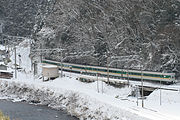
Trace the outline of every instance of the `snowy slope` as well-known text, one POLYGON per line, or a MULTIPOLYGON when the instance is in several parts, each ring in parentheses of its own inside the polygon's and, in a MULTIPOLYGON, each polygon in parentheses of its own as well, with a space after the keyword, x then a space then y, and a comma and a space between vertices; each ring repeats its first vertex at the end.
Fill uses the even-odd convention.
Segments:
MULTIPOLYGON (((33 101, 37 101, 41 104, 47 105, 54 108, 59 109, 65 109, 70 113, 82 119, 97 120, 179 120, 180 116, 178 112, 180 105, 180 91, 161 91, 162 97, 162 106, 159 105, 159 99, 160 91, 158 90, 154 91, 145 101, 145 108, 141 108, 141 102, 139 99, 139 105, 137 107, 136 98, 132 97, 128 97, 131 91, 130 87, 119 88, 115 88, 99 81, 99 94, 97 88, 97 82, 89 83, 83 83, 75 79, 79 76, 79 74, 64 72, 65 77, 56 79, 52 81, 42 82, 42 79, 40 79, 33 77, 30 67, 31 66, 30 62, 29 53, 29 40, 25 40, 17 49, 17 53, 20 53, 22 56, 22 62, 21 64, 24 70, 18 72, 17 79, 5 80, 1 80, 0 85, 0 90, 2 98, 4 98, 3 96, 16 99, 24 99, 30 102, 33 101)), ((13 61, 14 56, 10 57, 13 61)), ((175 86, 179 88, 179 85, 175 86)))

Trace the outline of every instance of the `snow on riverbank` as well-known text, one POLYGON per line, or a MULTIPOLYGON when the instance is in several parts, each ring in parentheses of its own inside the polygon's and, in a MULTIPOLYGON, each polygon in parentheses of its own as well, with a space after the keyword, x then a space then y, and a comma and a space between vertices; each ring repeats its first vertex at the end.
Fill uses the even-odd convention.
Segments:
MULTIPOLYGON (((65 109, 73 115, 77 116, 82 119, 88 118, 89 119, 104 120, 102 119, 119 120, 144 120, 148 119, 157 120, 178 120, 178 116, 171 114, 165 114, 169 112, 167 108, 171 105, 165 106, 168 104, 163 103, 162 107, 166 108, 166 111, 160 111, 160 107, 158 104, 158 100, 154 99, 154 95, 157 98, 158 93, 157 93, 149 97, 145 102, 145 108, 137 107, 136 104, 136 100, 132 98, 126 98, 127 94, 128 88, 124 88, 120 89, 111 87, 104 84, 104 93, 97 93, 96 83, 84 83, 77 81, 74 77, 68 78, 70 77, 58 78, 52 81, 43 82, 40 80, 32 80, 25 76, 23 77, 27 79, 13 80, 1 80, 0 84, 0 88, 1 94, 5 96, 9 96, 9 98, 15 98, 24 99, 29 102, 33 101, 41 103, 39 104, 47 105, 54 108, 59 109, 65 109), (153 104, 151 103, 156 103, 156 109, 149 105, 153 104), (119 98, 115 98, 118 94, 119 98)), ((179 104, 174 104, 177 105, 179 104)), ((178 108, 177 111, 178 113, 178 108)))
MULTIPOLYGON (((98 120, 179 120, 180 116, 178 113, 180 105, 180 91, 174 91, 174 92, 162 90, 162 106, 159 105, 159 90, 154 91, 145 101, 145 108, 141 108, 140 99, 139 102, 139 106, 136 105, 136 98, 132 97, 128 97, 131 91, 130 87, 119 88, 115 88, 104 83, 99 82, 99 94, 97 91, 97 82, 89 83, 83 83, 75 79, 80 75, 78 74, 64 72, 65 77, 45 82, 42 82, 42 79, 35 78, 30 70, 31 66, 29 56, 29 51, 30 49, 28 40, 25 40, 17 49, 17 53, 22 55, 22 60, 21 66, 23 67, 23 71, 19 71, 17 75, 17 79, 6 80, 0 79, 0 94, 2 98, 13 98, 17 100, 23 99, 29 102, 34 102, 49 106, 58 109, 64 109, 73 115, 77 116, 81 119, 98 120)), ((12 55, 11 59, 14 60, 14 55, 12 55)))
POLYGON ((58 87, 53 85, 52 82, 47 82, 43 83, 39 82, 30 83, 32 82, 12 81, 7 81, 5 80, 0 82, 0 90, 2 94, 3 92, 5 96, 9 96, 11 98, 17 98, 26 100, 30 102, 32 101, 39 102, 43 105, 47 105, 54 108, 59 109, 64 109, 71 113, 71 114, 76 116, 82 119, 86 119, 93 120, 91 119, 100 120, 108 119, 111 120, 117 120, 121 119, 128 120, 146 120, 146 118, 142 117, 123 108, 122 110, 119 106, 120 105, 116 106, 118 104, 116 103, 125 104, 125 103, 126 102, 117 100, 113 100, 114 104, 115 105, 111 105, 111 98, 102 95, 97 93, 88 95, 83 92, 78 91, 73 88, 71 90, 58 87), (107 99, 109 102, 105 103, 107 99), (95 98, 91 96, 96 96, 96 98, 95 98))

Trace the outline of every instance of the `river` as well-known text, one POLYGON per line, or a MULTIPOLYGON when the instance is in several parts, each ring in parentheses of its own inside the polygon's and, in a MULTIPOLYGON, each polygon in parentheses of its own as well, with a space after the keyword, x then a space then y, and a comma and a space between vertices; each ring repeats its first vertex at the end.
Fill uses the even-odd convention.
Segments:
POLYGON ((54 110, 45 106, 32 105, 24 102, 13 102, 5 100, 0 100, 0 110, 6 115, 10 116, 10 119, 13 120, 78 120, 78 119, 69 115, 65 112, 64 111, 60 111, 54 110))

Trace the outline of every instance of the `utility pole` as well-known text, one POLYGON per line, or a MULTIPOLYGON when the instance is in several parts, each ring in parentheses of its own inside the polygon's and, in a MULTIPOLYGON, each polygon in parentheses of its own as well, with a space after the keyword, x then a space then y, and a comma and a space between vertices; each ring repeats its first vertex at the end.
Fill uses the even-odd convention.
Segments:
POLYGON ((19 68, 21 68, 21 55, 20 54, 18 55, 19 59, 19 68))
POLYGON ((161 95, 161 79, 160 82, 160 106, 162 104, 161 95))
POLYGON ((99 94, 99 83, 98 76, 98 72, 97 75, 97 90, 99 94))
POLYGON ((16 46, 14 47, 15 57, 15 78, 17 78, 17 69, 16 56, 16 46))
POLYGON ((142 103, 142 107, 144 107, 144 97, 143 84, 143 72, 142 71, 143 67, 143 63, 142 52, 142 48, 140 48, 140 52, 141 60, 140 62, 141 66, 140 64, 141 68, 141 93, 142 103))
POLYGON ((0 23, 0 40, 3 45, 3 41, 2 32, 3 34, 2 26, 3 26, 1 22, 0 23))
POLYGON ((33 66, 33 75, 35 76, 37 73, 37 61, 34 61, 33 66))
POLYGON ((141 64, 141 91, 142 97, 141 95, 142 99, 142 107, 144 107, 144 98, 143 85, 143 77, 142 66, 142 62, 141 64))
POLYGON ((7 48, 7 42, 6 44, 7 40, 5 38, 5 51, 7 48))
MULTIPOLYGON (((161 97, 162 99, 161 88, 161 78, 160 80, 160 105, 162 104, 162 100, 161 97)), ((163 79, 164 77, 163 72, 162 74, 163 79)))
POLYGON ((138 103, 139 91, 139 86, 137 84, 136 89, 136 93, 137 101, 137 105, 138 107, 138 103))
POLYGON ((62 57, 62 50, 60 51, 61 53, 61 77, 63 77, 63 69, 62 60, 63 62, 62 57))
POLYGON ((123 81, 124 79, 123 72, 124 74, 123 67, 121 71, 121 77, 123 81))
POLYGON ((9 43, 8 45, 8 53, 9 51, 9 43))
POLYGON ((101 81, 102 83, 102 95, 103 93, 103 80, 101 81))
MULTIPOLYGON (((42 64, 42 58, 43 60, 42 53, 42 52, 40 52, 40 60, 42 64)), ((40 44, 40 49, 42 49, 42 44, 40 44)))
POLYGON ((129 69, 127 69, 127 73, 128 81, 128 88, 129 86, 129 69))
POLYGON ((108 56, 107 59, 107 79, 108 85, 110 83, 109 80, 109 65, 108 56))

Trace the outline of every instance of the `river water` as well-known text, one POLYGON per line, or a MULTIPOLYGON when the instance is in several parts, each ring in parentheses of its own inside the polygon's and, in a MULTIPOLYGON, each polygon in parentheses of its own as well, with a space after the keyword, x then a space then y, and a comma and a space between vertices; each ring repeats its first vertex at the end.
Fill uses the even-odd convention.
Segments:
POLYGON ((22 102, 13 102, 4 100, 0 100, 0 110, 6 115, 10 116, 10 119, 13 120, 78 120, 77 118, 73 117, 62 111, 52 110, 54 109, 49 108, 46 106, 42 106, 32 105, 22 102))

